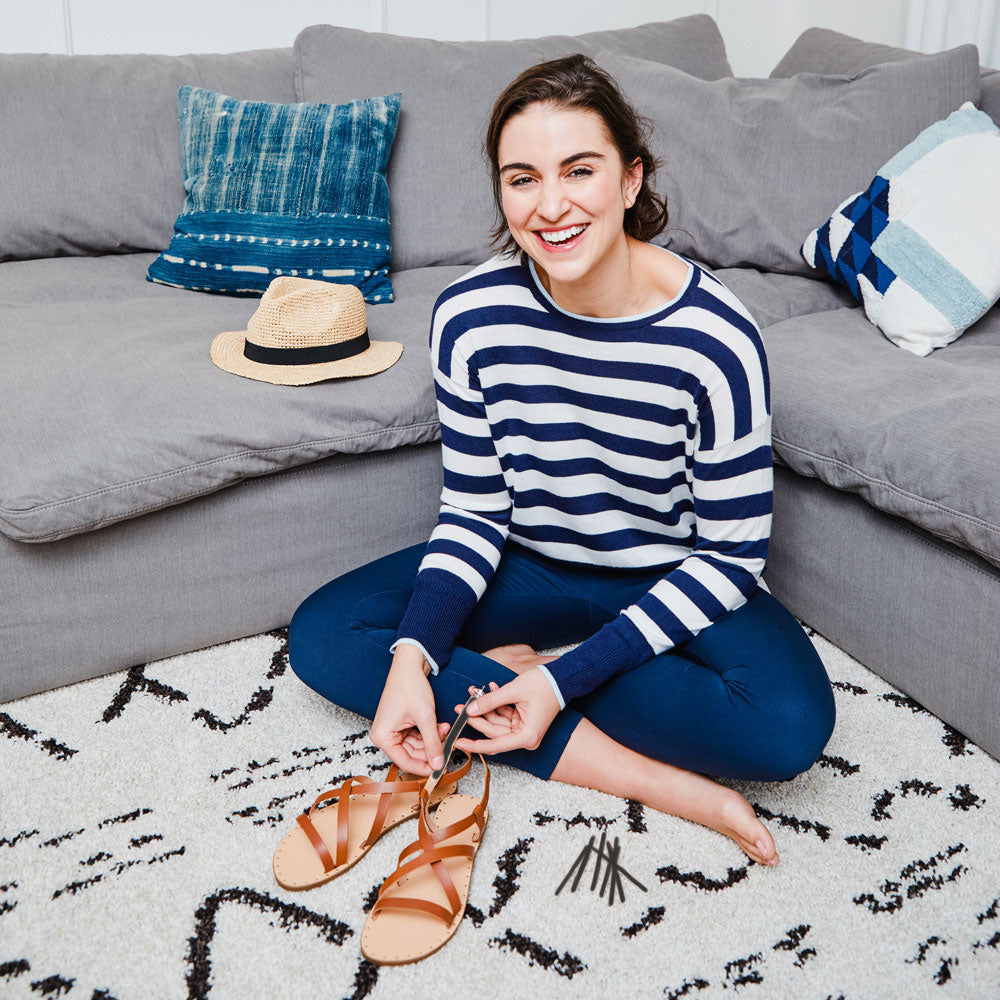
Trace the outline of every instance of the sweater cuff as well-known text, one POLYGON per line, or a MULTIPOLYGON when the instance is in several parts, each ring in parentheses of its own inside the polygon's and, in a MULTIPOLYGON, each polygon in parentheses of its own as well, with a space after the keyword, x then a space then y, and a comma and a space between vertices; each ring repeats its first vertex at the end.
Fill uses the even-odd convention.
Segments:
POLYGON ((554 677, 545 664, 538 663, 537 667, 547 679, 555 694, 559 703, 560 710, 566 708, 566 702, 554 677))
POLYGON ((431 664, 443 668, 449 660, 458 634, 479 599, 470 587, 452 574, 435 567, 418 572, 407 609, 399 626, 394 640, 406 638, 413 640, 422 647, 431 664))
POLYGON ((592 636, 547 665, 548 670, 556 682, 566 702, 588 693, 613 676, 629 671, 655 655, 653 649, 639 630, 626 615, 620 613, 615 620, 605 625, 592 636))
POLYGON ((423 645, 415 639, 408 637, 403 637, 395 640, 389 648, 389 652, 394 652, 397 647, 402 644, 408 644, 416 646, 420 650, 427 661, 431 669, 431 674, 435 676, 439 673, 439 666, 423 645))

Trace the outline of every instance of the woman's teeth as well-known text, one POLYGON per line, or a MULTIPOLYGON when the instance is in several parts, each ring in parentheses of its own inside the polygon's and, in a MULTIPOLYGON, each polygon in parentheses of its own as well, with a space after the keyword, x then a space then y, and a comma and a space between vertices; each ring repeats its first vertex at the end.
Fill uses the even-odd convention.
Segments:
POLYGON ((586 225, 580 225, 557 231, 547 232, 539 232, 539 234, 544 241, 553 245, 558 245, 566 242, 581 233, 587 228, 586 225))

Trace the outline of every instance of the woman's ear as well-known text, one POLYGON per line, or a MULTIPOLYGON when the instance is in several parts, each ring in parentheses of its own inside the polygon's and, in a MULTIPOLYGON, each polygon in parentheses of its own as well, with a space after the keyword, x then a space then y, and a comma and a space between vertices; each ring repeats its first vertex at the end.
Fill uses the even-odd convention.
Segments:
POLYGON ((643 166, 641 157, 636 157, 631 166, 625 171, 623 195, 626 209, 630 208, 634 205, 642 185, 643 177, 643 166))

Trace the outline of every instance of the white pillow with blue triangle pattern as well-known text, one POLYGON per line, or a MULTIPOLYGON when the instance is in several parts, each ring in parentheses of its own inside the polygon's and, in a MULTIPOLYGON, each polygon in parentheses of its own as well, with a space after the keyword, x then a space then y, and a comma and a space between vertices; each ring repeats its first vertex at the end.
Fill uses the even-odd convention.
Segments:
POLYGON ((928 127, 881 168, 867 189, 847 198, 828 221, 807 236, 801 254, 811 266, 828 271, 863 303, 867 317, 895 344, 923 357, 955 340, 1000 298, 1000 130, 990 117, 968 101, 948 117, 928 127))

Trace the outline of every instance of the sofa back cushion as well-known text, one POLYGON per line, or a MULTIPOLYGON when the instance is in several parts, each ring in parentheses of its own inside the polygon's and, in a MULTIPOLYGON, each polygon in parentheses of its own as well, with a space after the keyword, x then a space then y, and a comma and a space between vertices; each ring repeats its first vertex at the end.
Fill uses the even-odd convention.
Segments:
POLYGON ((807 234, 821 224, 846 196, 865 187, 878 167, 926 128, 965 102, 980 98, 978 53, 974 45, 963 45, 946 52, 873 66, 855 76, 803 73, 787 79, 733 78, 703 81, 673 68, 607 51, 597 61, 616 78, 639 112, 655 121, 653 151, 665 164, 657 173, 656 186, 667 198, 670 224, 658 240, 675 251, 719 267, 751 266, 791 274, 812 273, 799 251, 807 234))
POLYGON ((183 84, 206 87, 242 98, 287 102, 295 101, 292 49, 284 48, 233 53, 176 56, 12 54, 0 56, 0 178, 0 261, 71 255, 100 254, 162 249, 170 240, 175 219, 184 202, 177 106, 178 88, 183 84))
MULTIPOLYGON (((918 54, 911 50, 865 41, 824 28, 810 28, 800 35, 769 75, 773 78, 788 77, 801 72, 855 74, 878 63, 906 59, 918 54)), ((981 67, 982 91, 979 107, 1000 125, 1000 71, 981 67)))
POLYGON ((394 270, 439 264, 477 264, 490 256, 489 233, 494 221, 488 165, 481 152, 490 110, 500 91, 524 69, 539 62, 576 52, 592 55, 605 48, 676 66, 708 80, 732 74, 718 27, 708 15, 695 15, 671 21, 577 36, 557 36, 511 41, 445 42, 322 25, 305 28, 295 40, 297 99, 334 103, 401 90, 402 104, 398 129, 389 165, 394 270))

